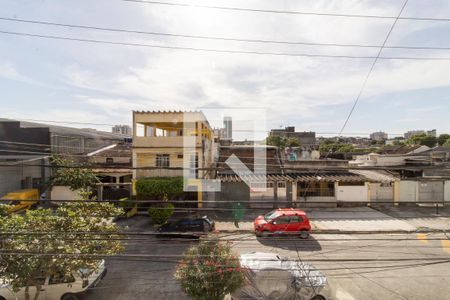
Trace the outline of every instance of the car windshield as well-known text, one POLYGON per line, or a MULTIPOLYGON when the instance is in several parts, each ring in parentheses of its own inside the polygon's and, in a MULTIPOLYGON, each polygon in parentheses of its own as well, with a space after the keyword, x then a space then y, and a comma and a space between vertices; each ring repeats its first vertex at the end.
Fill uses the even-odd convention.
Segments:
POLYGON ((268 213, 264 216, 265 221, 269 222, 270 221, 278 217, 279 215, 277 211, 272 211, 268 213))

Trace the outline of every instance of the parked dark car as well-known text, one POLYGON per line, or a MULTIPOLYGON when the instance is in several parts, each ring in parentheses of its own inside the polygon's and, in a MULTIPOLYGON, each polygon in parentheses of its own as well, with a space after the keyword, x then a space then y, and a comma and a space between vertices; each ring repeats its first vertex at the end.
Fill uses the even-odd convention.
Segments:
POLYGON ((191 234, 198 235, 204 234, 215 230, 215 224, 213 220, 207 216, 204 216, 200 218, 186 218, 167 223, 158 228, 158 232, 165 235, 183 235, 183 234, 187 235, 191 234))

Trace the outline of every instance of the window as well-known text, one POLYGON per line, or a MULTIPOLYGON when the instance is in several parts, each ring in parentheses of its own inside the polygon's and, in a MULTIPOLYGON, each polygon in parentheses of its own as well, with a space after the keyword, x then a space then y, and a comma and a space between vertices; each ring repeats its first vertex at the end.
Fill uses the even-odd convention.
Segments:
POLYGON ((143 137, 145 133, 145 128, 143 124, 136 124, 136 136, 141 137, 143 137))
POLYGON ((146 126, 146 136, 148 137, 155 136, 155 128, 152 126, 146 126))
POLYGON ((49 285, 52 284, 63 284, 75 282, 75 278, 71 275, 66 275, 59 273, 58 273, 51 276, 50 275, 49 281, 49 285))
POLYGON ((278 182, 277 185, 278 188, 286 188, 286 183, 284 182, 278 182))
POLYGON ((170 155, 168 154, 157 154, 156 157, 156 166, 159 167, 169 167, 170 165, 170 155))
POLYGON ((183 159, 183 154, 178 154, 177 157, 179 159, 183 159))
POLYGON ((291 216, 290 219, 290 223, 299 223, 303 222, 303 218, 300 216, 291 216))
POLYGON ((106 158, 106 162, 107 164, 111 164, 114 163, 114 159, 112 158, 108 158, 110 157, 106 158))
POLYGON ((334 182, 299 182, 297 186, 297 193, 298 197, 334 197, 335 195, 334 182))
POLYGON ((270 221, 274 219, 278 216, 278 212, 276 211, 272 211, 268 213, 264 216, 265 221, 269 222, 270 221))
POLYGON ((266 188, 273 188, 274 187, 274 183, 272 182, 267 182, 266 184, 266 188))
POLYGON ((156 133, 155 135, 159 137, 165 136, 166 134, 165 135, 165 130, 158 128, 156 128, 156 133))
POLYGON ((274 221, 274 224, 278 225, 283 224, 288 224, 290 221, 290 217, 288 216, 282 216, 278 218, 274 221))
POLYGON ((40 178, 33 178, 32 181, 32 188, 35 189, 39 189, 41 185, 42 181, 42 179, 40 178))

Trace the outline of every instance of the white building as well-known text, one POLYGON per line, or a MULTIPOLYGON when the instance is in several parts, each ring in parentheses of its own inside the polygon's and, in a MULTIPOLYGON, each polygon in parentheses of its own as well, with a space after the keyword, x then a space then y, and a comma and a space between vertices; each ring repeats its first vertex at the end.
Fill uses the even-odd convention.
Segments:
POLYGON ((380 132, 375 132, 371 134, 370 135, 370 139, 372 140, 379 141, 383 141, 388 139, 388 134, 384 132, 378 131, 380 132))
POLYGON ((222 138, 222 139, 231 140, 232 140, 232 118, 230 117, 225 116, 223 120, 224 128, 224 134, 222 138))
POLYGON ((431 130, 427 131, 423 130, 414 130, 406 132, 404 135, 405 138, 408 139, 415 135, 419 135, 424 134, 429 135, 435 137, 437 136, 437 132, 436 129, 431 130))
POLYGON ((116 126, 112 127, 112 133, 119 134, 128 135, 126 136, 131 136, 132 134, 132 130, 131 126, 127 125, 114 125, 116 126))

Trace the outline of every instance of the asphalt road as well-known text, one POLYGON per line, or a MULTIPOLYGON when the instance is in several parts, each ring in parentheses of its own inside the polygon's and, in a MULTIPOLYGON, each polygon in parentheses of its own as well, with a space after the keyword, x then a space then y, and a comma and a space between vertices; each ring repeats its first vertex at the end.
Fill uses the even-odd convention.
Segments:
POLYGON ((252 235, 243 235, 224 238, 231 240, 233 247, 238 253, 259 252, 274 252, 293 259, 299 259, 315 266, 327 276, 333 299, 348 300, 429 299, 450 299, 450 242, 444 234, 407 234, 383 235, 363 234, 359 235, 313 234, 308 240, 304 240, 288 237, 257 239, 252 235))
MULTIPOLYGON (((96 287, 91 289, 85 294, 80 297, 83 300, 119 300, 160 299, 172 299, 183 300, 188 298, 173 277, 176 267, 176 261, 179 259, 167 258, 163 256, 180 255, 191 245, 196 242, 183 239, 177 239, 157 238, 153 236, 144 236, 146 237, 133 236, 131 240, 126 242, 126 247, 125 254, 161 255, 161 258, 115 258, 106 260, 107 273, 103 280, 96 287)), ((152 230, 147 217, 136 217, 119 223, 123 226, 128 226, 127 230, 135 232, 141 231, 143 232, 152 230)))
MULTIPOLYGON (((239 253, 258 252, 274 252, 295 259, 300 257, 302 261, 314 265, 326 275, 333 295, 333 299, 349 300, 414 299, 450 299, 450 263, 442 263, 450 260, 450 242, 444 234, 405 234, 386 235, 360 234, 356 235, 314 234, 307 240, 291 237, 257 239, 251 234, 221 236, 222 239, 230 241, 235 251, 239 253)), ((147 236, 127 242, 126 253, 133 254, 157 255, 162 257, 139 259, 107 259, 108 274, 101 283, 82 297, 83 300, 148 299, 188 299, 173 277, 177 261, 172 256, 180 255, 194 242, 186 240, 159 239, 151 236, 147 236)), ((151 229, 147 219, 138 217, 125 222, 129 231, 147 231, 151 229)))

